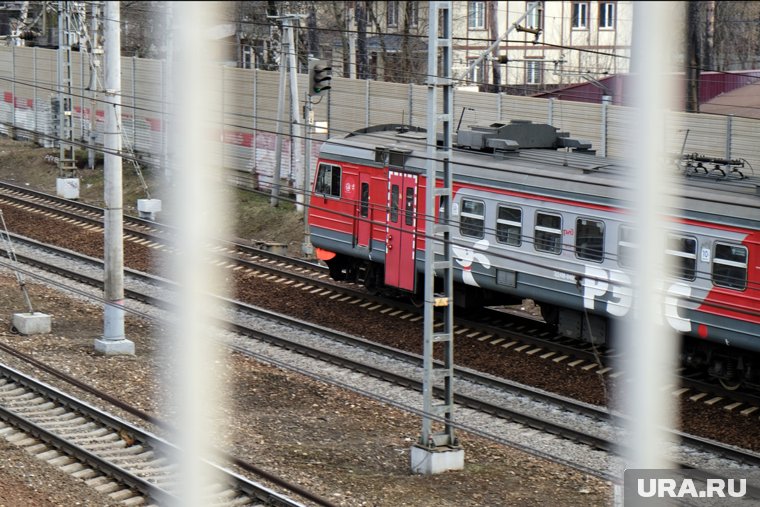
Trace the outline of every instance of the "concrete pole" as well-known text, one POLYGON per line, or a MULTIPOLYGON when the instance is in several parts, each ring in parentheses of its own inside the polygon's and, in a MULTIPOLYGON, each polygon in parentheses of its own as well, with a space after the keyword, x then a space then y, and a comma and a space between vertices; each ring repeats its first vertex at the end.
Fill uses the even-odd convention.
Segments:
POLYGON ((349 79, 356 79, 356 39, 357 37, 355 33, 349 33, 349 79))
POLYGON ((102 51, 99 43, 98 26, 100 18, 100 2, 94 1, 91 6, 92 17, 91 22, 91 49, 90 58, 93 59, 90 66, 90 81, 89 85, 91 97, 90 109, 89 128, 88 167, 94 170, 96 161, 95 151, 95 147, 97 139, 97 114, 98 84, 97 73, 100 66, 100 55, 102 51))
MULTIPOLYGON (((289 24, 287 31, 288 49, 288 70, 290 81, 290 96, 292 129, 291 146, 292 159, 294 168, 293 175, 295 184, 293 185, 297 188, 302 180, 305 169, 302 165, 302 160, 301 156, 302 152, 301 123, 302 123, 299 105, 296 59, 294 37, 292 24, 289 24)), ((307 186, 304 186, 301 192, 296 191, 296 210, 300 213, 304 213, 304 196, 307 186)))
POLYGON ((278 88, 279 88, 276 129, 277 133, 275 153, 276 158, 273 176, 270 205, 275 208, 279 203, 280 183, 282 156, 282 137, 284 118, 285 79, 287 70, 286 57, 289 51, 287 39, 286 35, 290 26, 290 18, 283 18, 282 21, 284 33, 281 42, 280 71, 278 88))
POLYGON ((311 165, 311 156, 313 128, 313 109, 309 94, 305 93, 304 117, 305 131, 303 181, 304 235, 304 241, 302 245, 302 250, 304 257, 308 259, 312 258, 313 251, 313 247, 310 241, 310 231, 308 221, 308 214, 310 201, 311 165))
POLYGON ((105 112, 106 122, 104 135, 105 157, 105 185, 104 196, 105 204, 104 227, 104 296, 106 301, 104 315, 104 335, 95 341, 95 350, 108 355, 133 355, 135 351, 134 343, 125 338, 124 325, 123 226, 121 137, 118 127, 121 117, 121 66, 120 43, 120 3, 116 1, 107 1, 105 7, 105 112))

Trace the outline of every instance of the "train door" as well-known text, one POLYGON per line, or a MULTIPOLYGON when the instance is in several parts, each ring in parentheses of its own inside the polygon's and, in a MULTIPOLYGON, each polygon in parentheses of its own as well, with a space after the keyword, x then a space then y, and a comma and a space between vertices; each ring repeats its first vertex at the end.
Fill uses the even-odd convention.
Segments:
POLYGON ((369 244, 371 236, 373 216, 372 208, 369 201, 370 197, 370 182, 371 176, 366 173, 360 173, 359 196, 359 205, 357 206, 355 219, 356 223, 356 245, 362 247, 369 247, 369 244))
POLYGON ((389 170, 388 210, 386 222, 386 247, 385 284, 391 286, 410 291, 414 291, 416 278, 415 269, 415 257, 417 185, 417 176, 389 170))

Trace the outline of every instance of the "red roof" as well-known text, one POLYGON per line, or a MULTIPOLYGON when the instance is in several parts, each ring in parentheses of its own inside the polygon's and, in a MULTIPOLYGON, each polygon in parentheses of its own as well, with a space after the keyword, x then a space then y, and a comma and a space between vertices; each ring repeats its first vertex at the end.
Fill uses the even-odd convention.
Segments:
POLYGON ((741 117, 756 118, 760 119, 760 79, 754 82, 734 90, 723 93, 700 105, 700 112, 725 115, 733 115, 741 117))
MULTIPOLYGON (((601 103, 603 94, 611 96, 611 104, 632 106, 630 88, 631 74, 619 74, 602 78, 595 82, 573 84, 553 91, 533 95, 539 97, 584 102, 601 103)), ((760 88, 753 88, 760 85, 760 70, 746 70, 727 72, 704 72, 700 74, 699 93, 699 100, 701 105, 707 105, 718 97, 750 85, 750 90, 756 90, 755 94, 760 96, 760 88)), ((682 94, 686 86, 684 74, 676 74, 677 85, 682 94)), ((744 100, 751 101, 752 92, 748 90, 745 95, 739 94, 744 100)), ((738 109, 742 108, 741 104, 732 101, 728 96, 727 103, 738 104, 738 109)), ((703 110, 700 105, 700 112, 708 112, 703 110)), ((722 113, 740 115, 739 113, 722 113)), ((686 103, 682 99, 680 103, 686 103)))

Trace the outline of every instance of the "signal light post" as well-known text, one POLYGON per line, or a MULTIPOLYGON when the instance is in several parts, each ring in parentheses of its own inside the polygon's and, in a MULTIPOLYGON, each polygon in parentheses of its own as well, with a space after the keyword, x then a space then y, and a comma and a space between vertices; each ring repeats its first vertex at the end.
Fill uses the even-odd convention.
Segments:
POLYGON ((331 87, 331 73, 332 69, 324 60, 314 60, 309 62, 309 96, 323 96, 331 87))
POLYGON ((332 69, 326 61, 314 59, 309 61, 309 85, 304 106, 304 120, 306 127, 306 133, 304 163, 303 185, 304 197, 304 241, 302 245, 302 251, 307 258, 311 258, 313 249, 310 241, 308 221, 307 217, 309 202, 309 188, 311 180, 310 169, 311 171, 311 137, 313 133, 313 108, 312 97, 323 97, 331 88, 331 73, 332 69))

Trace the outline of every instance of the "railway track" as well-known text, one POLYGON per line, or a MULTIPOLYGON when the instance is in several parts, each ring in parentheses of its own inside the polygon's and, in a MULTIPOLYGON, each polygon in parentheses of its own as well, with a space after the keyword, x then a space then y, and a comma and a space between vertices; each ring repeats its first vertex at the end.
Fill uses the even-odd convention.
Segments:
MULTIPOLYGON (((340 284, 331 280, 327 268, 312 262, 292 258, 231 241, 219 240, 213 249, 216 256, 215 262, 222 263, 231 271, 239 271, 264 280, 291 284, 297 287, 307 287, 316 293, 330 293, 330 297, 339 301, 357 300, 391 317, 399 315, 416 314, 406 318, 415 323, 419 309, 413 302, 407 302, 371 294, 350 284, 340 284)), ((506 313, 494 311, 489 318, 479 321, 458 316, 457 334, 505 348, 521 349, 532 355, 540 350, 542 355, 553 352, 551 356, 553 362, 567 361, 581 368, 585 368, 608 371, 607 366, 603 364, 605 357, 584 343, 566 339, 546 329, 541 322, 527 318, 526 314, 512 311, 510 317, 505 317, 506 313)), ((76 221, 77 215, 70 215, 76 210, 82 210, 84 227, 101 226, 103 213, 102 209, 13 185, 0 183, 0 203, 3 198, 11 198, 16 206, 24 207, 29 199, 40 211, 49 214, 60 208, 65 219, 76 221)), ((125 217, 125 242, 131 242, 149 252, 154 251, 171 252, 174 230, 169 226, 133 217, 125 217)), ((24 237, 17 241, 27 241, 24 237)))
MULTIPOLYGON (((6 366, 0 366, 0 435, 17 446, 78 479, 84 480, 88 486, 125 505, 160 505, 175 504, 183 497, 177 487, 181 482, 176 474, 181 470, 175 459, 182 452, 166 441, 6 366)), ((203 487, 208 495, 204 503, 222 506, 288 506, 297 507, 303 504, 244 477, 211 463, 206 463, 216 480, 203 487)))
MULTIPOLYGON (((422 320, 415 306, 372 296, 365 292, 340 285, 328 280, 326 270, 311 263, 303 263, 233 243, 221 242, 215 251, 232 273, 245 273, 249 276, 282 285, 289 285, 316 297, 320 297, 348 306, 352 305, 413 324, 422 320), (244 253, 247 259, 241 258, 240 252, 244 253)), ((512 350, 531 358, 540 358, 551 364, 567 364, 579 371, 615 377, 619 374, 603 363, 596 352, 575 343, 565 343, 546 331, 540 322, 523 319, 500 319, 489 322, 472 322, 459 318, 455 333, 461 339, 480 343, 484 348, 512 350)), ((735 392, 731 393, 714 386, 685 377, 678 391, 696 401, 712 404, 719 403, 746 415, 755 413, 760 402, 755 396, 735 392)), ((163 304, 157 299, 150 301, 144 292, 134 291, 129 296, 159 305, 163 304)), ((90 258, 91 265, 98 271, 99 261, 90 258)), ((147 277, 137 272, 130 272, 130 277, 147 277)), ((77 273, 61 273, 68 277, 77 276, 77 273)))
MULTIPOLYGON (((276 314, 244 304, 231 302, 238 312, 278 322, 288 329, 300 329, 310 337, 301 340, 284 338, 293 332, 263 332, 238 322, 219 322, 224 328, 289 351, 358 372, 365 376, 392 383, 403 388, 421 391, 421 358, 416 355, 379 345, 318 326, 307 324, 280 314, 276 314), (335 352, 337 342, 352 349, 373 354, 373 360, 358 360, 335 352), (318 334, 329 341, 321 346, 314 346, 312 337, 318 334), (376 361, 381 356, 397 364, 392 367, 376 361), (398 364, 406 365, 400 372, 398 364)), ((497 397, 526 398, 551 406, 553 411, 559 410, 582 421, 571 427, 542 411, 528 415, 523 404, 515 408, 464 393, 457 394, 456 403, 482 414, 490 414, 504 421, 516 422, 530 431, 537 431, 612 455, 620 450, 621 428, 614 425, 622 418, 602 408, 591 406, 538 390, 516 384, 462 368, 456 368, 457 381, 486 388, 497 393, 497 397)), ((757 454, 696 437, 674 432, 673 437, 681 441, 688 448, 710 453, 749 466, 760 466, 760 458, 757 454)), ((613 476, 603 472, 606 468, 592 469, 580 463, 565 463, 583 471, 611 481, 613 476)), ((150 302, 158 307, 171 310, 172 304, 164 298, 143 294, 139 299, 150 302)), ((462 429, 478 434, 478 428, 461 425, 462 429)), ((524 444, 506 439, 506 443, 522 448, 524 444)), ((71 273, 81 281, 87 281, 81 272, 71 273)), ((246 354, 246 347, 238 345, 233 349, 246 354)), ((161 280, 154 280, 151 285, 161 285, 161 280)), ((88 283, 97 284, 97 278, 88 283)), ((405 408, 414 411, 414 406, 405 408)))
MULTIPOLYGON (((556 365, 566 364, 580 371, 617 378, 619 374, 613 371, 605 356, 585 344, 561 339, 548 331, 541 321, 522 317, 506 316, 501 312, 493 312, 488 318, 478 321, 457 317, 456 336, 478 343, 485 349, 512 350, 530 357, 537 357, 556 365)), ((234 254, 236 245, 228 246, 220 244, 215 252, 221 262, 232 272, 282 285, 286 285, 317 297, 327 298, 335 303, 358 306, 386 316, 413 324, 422 320, 417 307, 369 294, 364 291, 338 284, 328 279, 327 273, 306 262, 293 262, 281 256, 253 250, 245 260, 234 254)), ((680 391, 711 405, 721 400, 725 405, 733 405, 746 415, 754 413, 760 405, 760 400, 756 394, 728 391, 716 385, 688 377, 682 377, 680 391)), ((77 261, 92 266, 94 274, 82 280, 92 285, 103 267, 100 260, 66 251, 23 237, 12 235, 14 243, 52 252, 55 257, 75 257, 77 261)), ((158 282, 156 277, 137 271, 128 269, 129 277, 150 285, 160 283, 171 286, 171 282, 162 279, 158 282)), ((161 301, 147 301, 145 292, 127 290, 129 297, 160 305, 161 301)), ((81 275, 77 270, 61 269, 58 273, 68 278, 75 279, 81 275)), ((18 259, 33 265, 39 262, 33 257, 25 257, 22 253, 18 259)), ((44 269, 52 270, 52 264, 44 264, 44 269)))

